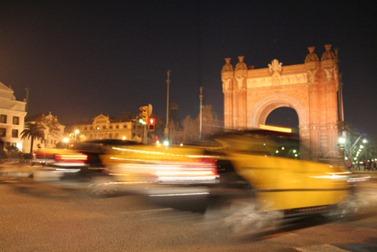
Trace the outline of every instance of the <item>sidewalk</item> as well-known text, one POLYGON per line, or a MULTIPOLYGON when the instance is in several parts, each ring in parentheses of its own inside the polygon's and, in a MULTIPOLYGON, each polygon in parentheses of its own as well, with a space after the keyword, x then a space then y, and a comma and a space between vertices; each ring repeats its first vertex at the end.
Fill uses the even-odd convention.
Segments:
POLYGON ((28 177, 32 175, 37 166, 32 166, 30 163, 22 162, 16 160, 13 160, 9 161, 5 161, 0 163, 0 176, 15 177, 28 177))
POLYGON ((357 175, 370 176, 370 178, 374 180, 377 179, 377 171, 351 171, 353 175, 354 174, 357 175))

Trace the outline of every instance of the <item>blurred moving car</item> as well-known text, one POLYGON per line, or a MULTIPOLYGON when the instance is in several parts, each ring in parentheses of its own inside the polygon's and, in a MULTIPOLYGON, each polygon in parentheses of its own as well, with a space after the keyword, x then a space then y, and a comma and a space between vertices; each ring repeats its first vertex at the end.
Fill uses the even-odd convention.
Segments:
MULTIPOLYGON (((240 203, 252 209, 258 209, 259 213, 274 212, 284 216, 291 216, 326 213, 335 209, 349 197, 351 187, 348 182, 349 174, 344 168, 303 159, 306 150, 302 147, 296 134, 256 129, 244 131, 231 131, 216 135, 209 139, 205 145, 193 146, 133 146, 122 148, 113 148, 112 152, 105 156, 105 162, 110 168, 111 174, 123 183, 146 185, 139 187, 141 192, 161 201, 179 202, 180 198, 197 200, 199 196, 208 199, 206 206, 227 207, 240 203)), ((239 205, 236 212, 241 212, 242 207, 239 205)), ((191 205, 197 203, 193 201, 191 205)))
POLYGON ((44 149, 40 149, 34 152, 32 162, 33 165, 38 164, 42 166, 34 173, 34 177, 38 177, 51 178, 58 179, 66 175, 78 174, 87 166, 86 162, 87 156, 81 153, 74 150, 69 149, 48 148, 44 149))
POLYGON ((87 156, 74 150, 69 149, 47 148, 45 149, 41 149, 34 152, 33 157, 32 164, 40 164, 46 166, 57 167, 61 168, 78 167, 82 167, 86 166, 87 156))
POLYGON ((107 175, 106 168, 102 161, 101 156, 107 153, 115 146, 128 146, 141 145, 137 142, 115 139, 101 139, 97 140, 93 140, 78 143, 70 149, 62 148, 53 148, 39 149, 34 153, 32 161, 33 164, 39 164, 43 166, 38 171, 38 175, 45 177, 64 178, 62 177, 73 178, 71 175, 80 175, 81 179, 87 178, 89 179, 93 176, 98 176, 107 175))
POLYGON ((86 155, 87 157, 86 163, 88 166, 86 171, 93 171, 104 172, 105 166, 102 161, 101 156, 106 154, 110 152, 114 146, 136 146, 142 144, 134 141, 114 139, 99 139, 97 140, 91 140, 78 143, 72 148, 77 151, 86 155))

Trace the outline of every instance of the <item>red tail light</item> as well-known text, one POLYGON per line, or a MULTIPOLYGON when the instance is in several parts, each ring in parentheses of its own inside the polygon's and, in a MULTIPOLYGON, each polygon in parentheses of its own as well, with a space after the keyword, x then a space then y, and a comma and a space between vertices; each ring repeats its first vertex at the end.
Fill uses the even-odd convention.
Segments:
POLYGON ((217 161, 212 158, 201 158, 191 162, 187 161, 179 162, 170 162, 154 164, 153 169, 157 178, 160 183, 215 183, 218 177, 217 165, 217 161))
POLYGON ((87 159, 87 155, 81 154, 56 154, 54 157, 55 161, 62 162, 85 162, 87 159))
POLYGON ((202 158, 201 160, 201 164, 202 162, 206 167, 210 168, 213 174, 217 176, 218 175, 219 175, 218 169, 217 166, 217 160, 212 158, 202 158))

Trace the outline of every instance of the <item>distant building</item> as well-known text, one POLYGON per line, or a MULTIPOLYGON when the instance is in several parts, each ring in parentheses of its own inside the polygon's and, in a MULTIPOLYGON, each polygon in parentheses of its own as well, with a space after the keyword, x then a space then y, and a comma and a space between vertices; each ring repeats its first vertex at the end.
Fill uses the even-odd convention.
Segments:
POLYGON ((17 100, 12 89, 4 84, 0 82, 0 138, 2 143, 0 148, 14 146, 21 150, 23 149, 23 143, 21 139, 20 135, 24 128, 24 121, 26 114, 26 102, 17 100))
MULTIPOLYGON (((33 150, 40 148, 55 148, 58 143, 62 141, 64 134, 65 126, 60 123, 57 116, 50 113, 47 115, 43 115, 45 114, 40 115, 33 119, 33 121, 36 121, 42 124, 45 129, 44 130, 44 140, 35 139, 34 142, 33 146, 33 150)), ((24 152, 29 152, 30 150, 31 139, 29 138, 25 138, 24 141, 24 152)))
POLYGON ((108 139, 133 140, 133 126, 134 122, 130 120, 129 121, 123 120, 111 120, 109 116, 101 114, 94 118, 92 124, 83 124, 73 125, 70 130, 73 131, 70 133, 74 134, 75 131, 79 132, 79 136, 78 136, 80 140, 108 139))

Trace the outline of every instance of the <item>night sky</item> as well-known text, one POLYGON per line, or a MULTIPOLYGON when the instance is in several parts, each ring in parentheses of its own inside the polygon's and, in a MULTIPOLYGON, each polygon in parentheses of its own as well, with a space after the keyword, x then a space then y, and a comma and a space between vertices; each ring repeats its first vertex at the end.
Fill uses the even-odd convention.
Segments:
POLYGON ((172 69, 172 100, 178 104, 180 117, 197 114, 198 108, 198 93, 200 84, 204 86, 206 103, 213 105, 221 118, 223 113, 220 71, 226 56, 232 57, 235 64, 237 55, 245 55, 247 64, 265 68, 273 58, 278 58, 285 65, 303 63, 309 45, 315 45, 320 57, 324 44, 329 43, 339 49, 344 88, 346 123, 377 140, 377 12, 374 1, 178 1, 105 1, 97 3, 66 1, 52 3, 37 1, 26 3, 14 1, 0 1, 0 81, 13 87, 19 100, 25 98, 25 87, 30 89, 29 115, 51 112, 57 114, 63 123, 83 122, 100 113, 104 113, 119 117, 129 112, 136 114, 138 105, 152 103, 158 116, 162 118, 165 110, 165 70, 172 69))

